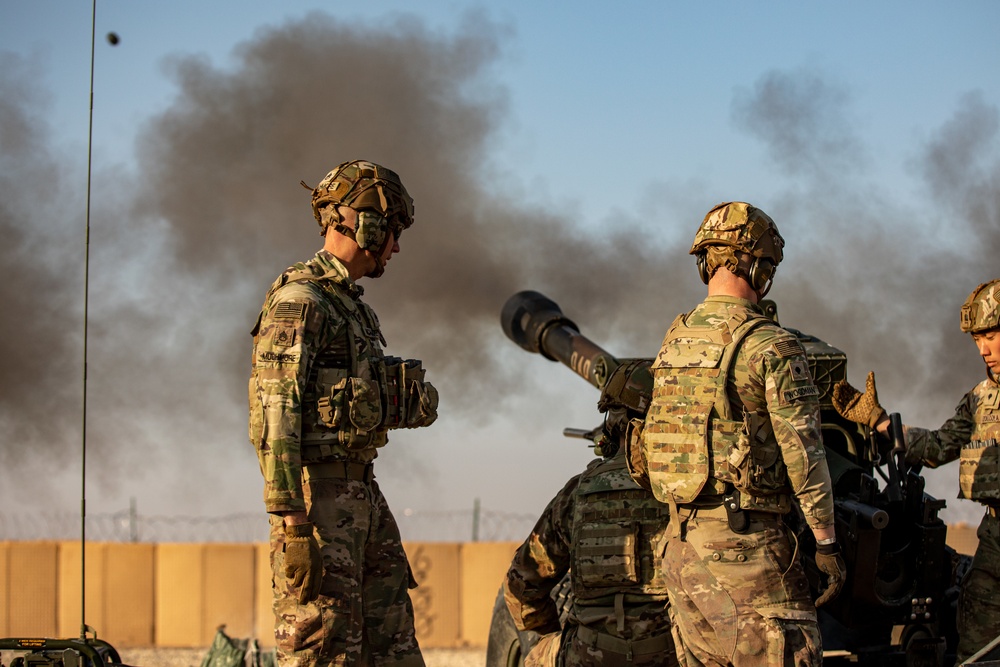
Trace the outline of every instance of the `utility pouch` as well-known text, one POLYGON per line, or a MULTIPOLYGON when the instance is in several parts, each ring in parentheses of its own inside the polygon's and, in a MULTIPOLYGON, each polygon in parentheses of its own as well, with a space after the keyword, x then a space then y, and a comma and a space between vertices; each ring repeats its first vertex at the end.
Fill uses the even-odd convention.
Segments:
POLYGON ((380 424, 382 420, 382 409, 380 397, 375 385, 362 378, 352 377, 348 378, 347 413, 353 427, 360 431, 370 431, 380 424))
POLYGON ((321 394, 317 400, 317 410, 319 419, 323 426, 332 429, 338 429, 343 422, 343 413, 346 402, 348 381, 347 372, 340 369, 322 369, 319 378, 321 394))
POLYGON ((625 458, 627 469, 632 480, 644 489, 652 491, 642 444, 642 437, 645 419, 635 418, 630 420, 626 428, 625 445, 625 458))

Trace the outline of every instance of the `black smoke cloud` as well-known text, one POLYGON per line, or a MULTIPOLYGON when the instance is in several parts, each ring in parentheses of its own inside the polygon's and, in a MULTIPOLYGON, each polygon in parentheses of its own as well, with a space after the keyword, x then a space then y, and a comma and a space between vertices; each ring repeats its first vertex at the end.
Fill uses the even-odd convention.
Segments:
MULTIPOLYGON (((513 394, 525 391, 520 368, 527 358, 502 337, 498 314, 506 298, 520 289, 537 289, 555 298, 587 334, 623 355, 652 355, 675 312, 693 304, 703 291, 687 253, 691 233, 706 210, 734 193, 652 184, 637 213, 614 212, 594 228, 532 199, 530 185, 492 165, 489 151, 508 115, 505 90, 491 70, 502 56, 508 28, 471 13, 451 35, 432 32, 416 19, 403 16, 377 27, 349 26, 318 13, 259 32, 236 50, 234 67, 223 69, 200 57, 176 56, 166 64, 179 92, 171 105, 147 121, 137 137, 135 171, 105 168, 97 176, 90 338, 91 438, 99 483, 113 493, 120 471, 170 485, 174 497, 206 498, 213 485, 196 472, 252 456, 245 442, 245 391, 251 328, 266 287, 288 264, 311 256, 321 243, 300 179, 313 185, 341 160, 364 157, 398 170, 416 202, 416 220, 382 280, 365 282, 368 298, 380 314, 392 354, 424 358, 452 414, 489 426, 513 394), (639 221, 650 216, 663 222, 655 232, 639 221)), ((852 129, 850 89, 813 71, 770 72, 734 96, 733 122, 763 144, 777 179, 787 184, 773 202, 757 202, 775 218, 789 243, 774 292, 784 323, 820 336, 851 354, 852 380, 874 367, 889 408, 920 414, 954 404, 983 372, 968 341, 957 332, 957 306, 976 283, 995 276, 997 213, 996 109, 975 94, 959 102, 957 112, 914 156, 912 170, 924 180, 926 199, 913 202, 865 178, 871 158, 852 129), (945 226, 969 238, 940 237, 945 226)), ((83 200, 68 186, 54 199, 65 166, 53 159, 43 123, 44 107, 30 63, 7 59, 0 75, 3 202, 0 207, 4 306, 18 316, 2 318, 0 332, 5 348, 24 351, 3 368, 1 420, 10 439, 3 449, 4 463, 66 455, 75 443, 81 285, 82 267, 69 225, 83 200)))

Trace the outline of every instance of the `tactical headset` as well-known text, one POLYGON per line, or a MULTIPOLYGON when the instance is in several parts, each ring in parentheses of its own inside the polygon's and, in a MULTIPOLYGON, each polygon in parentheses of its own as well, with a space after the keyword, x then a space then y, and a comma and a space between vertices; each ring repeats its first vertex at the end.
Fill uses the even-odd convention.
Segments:
MULTIPOLYGON (((745 253, 730 250, 738 267, 736 273, 744 276, 755 291, 763 298, 769 290, 776 270, 776 263, 770 257, 755 257, 745 253)), ((696 255, 698 273, 703 283, 707 285, 711 277, 707 259, 708 247, 696 255)), ((716 267, 726 266, 727 262, 720 262, 716 267)))

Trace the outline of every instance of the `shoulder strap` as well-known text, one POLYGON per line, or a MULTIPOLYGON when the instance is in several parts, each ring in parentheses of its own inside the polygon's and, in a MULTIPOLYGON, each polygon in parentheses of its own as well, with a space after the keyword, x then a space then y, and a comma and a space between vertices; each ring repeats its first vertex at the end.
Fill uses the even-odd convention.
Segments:
POLYGON ((717 399, 716 408, 721 418, 729 421, 733 421, 732 410, 727 391, 728 381, 736 355, 743 340, 755 329, 771 321, 767 316, 760 315, 752 317, 739 323, 733 330, 732 341, 726 348, 720 363, 722 374, 720 392, 717 399))

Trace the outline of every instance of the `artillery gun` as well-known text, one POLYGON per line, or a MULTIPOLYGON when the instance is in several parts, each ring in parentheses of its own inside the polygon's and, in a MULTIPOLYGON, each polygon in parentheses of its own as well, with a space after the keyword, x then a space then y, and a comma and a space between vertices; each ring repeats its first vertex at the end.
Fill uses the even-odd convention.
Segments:
MULTIPOLYGON (((811 374, 820 392, 822 435, 834 488, 837 535, 849 573, 841 596, 818 611, 826 665, 952 665, 956 643, 955 614, 959 582, 972 558, 958 554, 945 543, 947 527, 937 515, 946 503, 925 493, 920 468, 905 466, 898 414, 894 415, 896 447, 881 443, 869 428, 841 418, 830 400, 833 386, 847 376, 847 354, 813 336, 785 327, 797 336, 807 353, 811 374)), ((600 390, 616 367, 629 360, 619 359, 580 333, 579 327, 564 315, 557 304, 538 292, 526 291, 513 295, 502 308, 501 323, 506 335, 521 348, 561 363, 600 390)), ((500 593, 495 606, 488 650, 488 667, 518 664, 520 650, 532 643, 531 633, 517 633, 500 593)), ((821 579, 814 561, 816 543, 796 509, 786 520, 797 533, 806 571, 817 598, 821 579)), ((764 312, 777 321, 777 306, 771 301, 762 301, 764 312)), ((559 586, 554 594, 564 605, 568 586, 559 586)), ((567 429, 576 435, 589 432, 567 429)))

